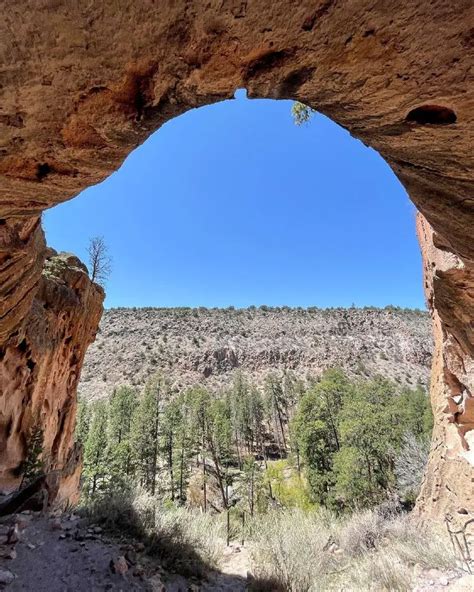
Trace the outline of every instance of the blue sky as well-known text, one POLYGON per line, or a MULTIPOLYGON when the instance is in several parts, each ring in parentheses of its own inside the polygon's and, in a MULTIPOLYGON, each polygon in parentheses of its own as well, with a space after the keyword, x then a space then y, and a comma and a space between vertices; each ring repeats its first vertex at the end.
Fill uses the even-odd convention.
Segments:
POLYGON ((224 306, 273 305, 308 306, 393 305, 424 308, 420 256, 415 233, 414 209, 400 183, 381 157, 324 116, 316 115, 309 125, 298 127, 292 122, 290 101, 248 100, 242 90, 236 99, 193 110, 167 123, 129 156, 121 168, 102 183, 88 189, 73 200, 49 210, 44 217, 48 243, 56 249, 74 252, 87 262, 87 246, 90 236, 104 235, 113 259, 113 272, 107 286, 106 306, 224 306))

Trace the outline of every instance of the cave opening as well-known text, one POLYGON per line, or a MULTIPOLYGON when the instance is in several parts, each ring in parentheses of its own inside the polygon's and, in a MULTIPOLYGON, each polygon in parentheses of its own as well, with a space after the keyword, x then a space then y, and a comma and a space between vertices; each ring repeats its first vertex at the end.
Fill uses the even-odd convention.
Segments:
MULTIPOLYGON (((370 381, 379 373, 402 389, 423 392, 417 429, 423 430, 429 406, 427 395, 431 357, 430 327, 421 290, 421 261, 415 233, 415 212, 401 183, 381 156, 324 115, 310 111, 294 124, 291 101, 248 100, 245 89, 239 89, 232 100, 192 110, 168 122, 128 157, 120 170, 73 201, 55 207, 44 216, 48 244, 59 249, 69 248, 85 258, 87 242, 84 226, 110 243, 114 264, 104 318, 96 340, 87 353, 78 392, 82 400, 107 399, 124 385, 141 393, 157 373, 166 374, 177 394, 197 383, 217 392, 252 364, 251 343, 255 338, 267 365, 265 372, 320 378, 324 371, 340 364, 353 380, 370 381), (305 350, 314 357, 307 367, 295 361, 305 350), (266 342, 251 326, 253 317, 266 334, 266 342), (280 314, 276 333, 268 320, 280 314), (315 335, 301 348, 299 344, 313 330, 315 335), (307 327, 294 339, 296 325, 307 327), (326 330, 318 334, 317 323, 327 324, 326 330), (425 327, 418 335, 418 321, 425 327)), ((283 418, 263 456, 272 461, 285 460, 291 411, 283 418)), ((252 68, 268 68, 282 56, 271 54, 252 64, 252 68)), ((308 73, 300 70, 284 80, 287 87, 301 83, 308 73)), ((262 389, 263 377, 249 370, 248 378, 262 389)))
POLYGON ((86 190, 77 198, 45 212, 45 226, 48 243, 56 249, 72 251, 87 263, 86 223, 90 235, 104 236, 115 262, 107 293, 106 306, 248 306, 252 305, 339 306, 398 306, 424 309, 419 249, 414 230, 414 210, 403 187, 382 157, 324 115, 317 113, 309 123, 296 127, 291 116, 292 101, 248 100, 245 89, 239 89, 233 99, 190 111, 168 122, 130 155, 120 169, 100 184, 86 190))
MULTIPOLYGON (((317 10, 305 3, 264 5, 236 0, 199 6, 177 2, 161 7, 130 2, 123 11, 111 6, 70 7, 68 3, 49 3, 41 17, 34 11, 7 11, 4 113, 0 122, 7 132, 1 153, 1 237, 0 328, 2 363, 2 487, 15 487, 10 473, 22 458, 30 413, 48 398, 55 413, 44 419, 49 443, 58 442, 58 429, 64 434, 51 462, 61 473, 60 501, 78 499, 80 455, 74 453, 73 439, 77 383, 84 353, 95 336, 101 312, 101 292, 88 282, 79 261, 68 255, 53 269, 51 251, 45 251, 39 215, 47 208, 66 200, 115 171, 127 154, 157 128, 162 138, 172 118, 193 108, 229 98, 236 87, 244 84, 252 97, 301 100, 317 108, 382 155, 421 212, 417 228, 423 253, 424 286, 432 318, 435 343, 431 397, 435 418, 429 468, 417 505, 419 515, 440 520, 473 514, 472 471, 473 421, 469 401, 472 390, 472 278, 473 246, 469 236, 472 218, 468 139, 472 119, 467 84, 468 4, 453 12, 443 4, 416 2, 396 11, 379 4, 323 2, 317 10), (29 352, 16 348, 25 337, 37 366, 32 374, 27 370, 29 352), (15 432, 5 439, 3 427, 13 417, 15 432), (56 411, 64 410, 64 423, 55 422, 56 411), (64 335, 74 337, 65 349, 64 335), (49 254, 43 275, 44 253, 49 254)), ((332 172, 332 185, 347 186, 344 197, 351 196, 364 166, 339 152, 336 164, 324 158, 332 153, 326 138, 323 150, 303 149, 301 141, 291 152, 298 157, 289 171, 286 162, 273 156, 274 177, 282 187, 290 177, 286 199, 293 207, 286 211, 274 185, 258 184, 236 157, 230 176, 216 184, 221 193, 214 200, 203 182, 199 201, 174 200, 175 215, 160 195, 171 196, 179 182, 183 197, 196 195, 196 187, 185 184, 189 171, 181 160, 190 144, 198 149, 191 161, 210 154, 196 139, 179 144, 137 177, 150 180, 156 172, 173 174, 168 189, 158 182, 148 200, 139 182, 118 181, 115 202, 93 198, 87 213, 71 209, 71 225, 60 213, 54 239, 47 220, 61 210, 46 213, 46 224, 52 244, 85 256, 84 232, 108 237, 117 269, 110 280, 108 306, 182 304, 169 323, 179 331, 185 305, 194 303, 225 306, 234 303, 235 287, 247 287, 247 298, 225 312, 227 320, 247 310, 248 303, 261 303, 258 320, 272 316, 272 306, 301 305, 295 316, 314 314, 307 307, 318 293, 320 307, 350 289, 350 313, 344 314, 332 337, 346 336, 352 314, 366 303, 359 285, 375 287, 382 306, 384 290, 393 298, 404 285, 421 286, 421 281, 409 282, 386 238, 395 238, 399 256, 415 237, 397 229, 389 193, 380 190, 378 201, 361 194, 350 206, 325 188, 323 172, 332 172), (323 197, 309 201, 296 184, 307 176, 323 197), (365 276, 369 267, 379 270, 376 279, 365 276), (380 206, 384 214, 376 223, 372 215, 380 206), (358 247, 371 245, 370 260, 358 247), (245 230, 245 240, 236 240, 235 230, 245 230), (271 186, 273 200, 262 199, 271 186), (140 202, 146 215, 137 219, 140 202), (208 262, 219 272, 213 279, 208 262), (268 304, 267 294, 280 295, 268 304), (177 276, 190 280, 180 285, 177 276)), ((209 346, 197 338, 197 369, 202 355, 209 378, 215 375, 215 365, 233 363, 224 347, 207 357, 209 346)), ((213 176, 227 171, 219 156, 248 154, 250 146, 232 142, 213 156, 213 176)), ((364 433, 380 433, 368 406, 364 415, 357 406, 347 410, 346 419, 365 418, 364 433)), ((339 465, 346 487, 355 482, 354 453, 346 451, 339 465)), ((151 366, 160 358, 154 344, 143 338, 141 355, 151 366)), ((290 152, 289 139, 267 135, 267 149, 283 145, 290 152)), ((110 347, 117 367, 120 361, 117 326, 110 347)), ((312 552, 299 563, 312 564, 315 541, 298 546, 312 552)), ((205 326, 208 312, 197 309, 194 323, 205 326)), ((279 355, 273 338, 266 349, 273 361, 279 355)), ((142 309, 145 329, 150 329, 150 311, 142 309)), ((372 175, 361 186, 373 188, 378 184, 372 175)), ((280 541, 292 541, 284 524, 280 541)), ((105 347, 101 328, 96 344, 105 347)), ((173 345, 162 340, 165 353, 173 345)), ((393 336, 385 329, 384 342, 393 336)), ((239 337, 248 339, 245 327, 239 337)), ((112 382, 104 372, 103 383, 112 382)))

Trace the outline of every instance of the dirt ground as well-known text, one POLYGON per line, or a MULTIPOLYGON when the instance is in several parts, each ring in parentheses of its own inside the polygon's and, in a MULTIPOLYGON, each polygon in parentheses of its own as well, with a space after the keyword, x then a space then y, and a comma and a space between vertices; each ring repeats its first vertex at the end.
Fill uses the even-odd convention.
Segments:
POLYGON ((238 592, 246 590, 250 561, 248 550, 237 544, 228 548, 222 562, 222 572, 211 572, 206 582, 192 582, 180 576, 167 574, 157 563, 150 568, 149 560, 143 568, 135 545, 120 545, 107 538, 100 527, 88 525, 78 516, 47 517, 26 513, 20 514, 0 523, 0 589, 6 589, 10 592, 97 592, 102 591, 197 592, 238 592))
MULTIPOLYGON (((96 592, 108 591, 127 592, 135 591, 158 592, 243 592, 249 588, 251 562, 249 548, 236 543, 232 544, 224 550, 219 572, 210 572, 205 581, 167 573, 158 562, 145 557, 140 543, 120 544, 108 538, 100 527, 89 524, 75 514, 63 515, 59 517, 44 516, 34 513, 24 512, 0 521, 0 590, 11 592, 96 592)), ((467 592, 474 591, 474 576, 463 576, 458 572, 444 572, 436 570, 420 570, 413 592, 467 592)))

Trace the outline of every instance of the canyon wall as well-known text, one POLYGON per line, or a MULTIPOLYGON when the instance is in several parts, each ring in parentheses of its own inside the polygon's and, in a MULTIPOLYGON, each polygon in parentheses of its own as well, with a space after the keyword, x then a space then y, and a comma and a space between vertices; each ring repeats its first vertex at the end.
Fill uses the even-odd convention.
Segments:
POLYGON ((102 311, 103 290, 89 279, 86 267, 74 256, 49 250, 35 295, 23 326, 9 341, 6 347, 2 349, 0 361, 0 484, 3 492, 8 492, 18 487, 21 481, 23 464, 35 431, 42 427, 45 470, 59 472, 59 490, 53 493, 61 500, 75 501, 77 497, 81 465, 81 455, 74 445, 76 391, 85 352, 95 335, 102 311))
POLYGON ((320 376, 326 368, 340 367, 353 379, 383 376, 411 389, 418 384, 428 387, 432 360, 431 318, 426 311, 388 308, 336 308, 332 309, 275 307, 264 307, 243 309, 169 308, 120 308, 106 310, 102 317, 97 338, 87 351, 77 394, 87 400, 110 397, 116 387, 126 384, 142 391, 147 380, 158 371, 164 372, 173 390, 179 391, 199 383, 216 392, 221 392, 232 386, 237 370, 256 385, 263 386, 268 373, 289 371, 303 381, 320 376))
MULTIPOLYGON (((384 157, 433 231, 424 233, 426 262, 437 256, 427 273, 437 348, 433 400, 439 411, 433 446, 449 447, 453 456, 442 459, 434 449, 420 507, 437 516, 451 506, 474 511, 471 498, 454 492, 472 490, 470 412, 473 347, 473 267, 474 263, 472 173, 474 101, 472 90, 473 6, 471 0, 435 1, 359 0, 344 2, 329 0, 210 0, 204 3, 197 0, 108 0, 101 2, 54 0, 22 0, 4 5, 0 31, 0 342, 4 361, 7 351, 19 347, 18 336, 28 330, 30 316, 45 290, 43 268, 45 249, 39 219, 41 212, 107 177, 137 145, 171 118, 196 107, 232 97, 237 88, 246 88, 250 97, 300 100, 333 119, 384 157), (448 268, 441 264, 440 251, 449 261, 448 268), (446 499, 441 505, 437 492, 441 488, 446 499)), ((9 399, 19 397, 17 390, 7 391, 10 373, 3 360, 0 387, 3 408, 10 409, 9 399)), ((4 466, 13 466, 5 440, 8 430, 3 431, 1 446, 4 466)), ((66 388, 69 359, 59 357, 57 362, 66 388)), ((78 349, 85 348, 90 335, 77 333, 78 349)), ((51 409, 46 412, 44 422, 56 420, 51 409)), ((130 197, 130 209, 141 206, 130 197)), ((71 404, 68 421, 74 422, 71 404)))

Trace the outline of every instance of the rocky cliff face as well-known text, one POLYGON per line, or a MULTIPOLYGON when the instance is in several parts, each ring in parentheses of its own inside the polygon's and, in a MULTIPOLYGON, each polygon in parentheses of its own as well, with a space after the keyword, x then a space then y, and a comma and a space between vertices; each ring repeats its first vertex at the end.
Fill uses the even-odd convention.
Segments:
POLYGON ((22 329, 12 337, 1 352, 0 379, 1 383, 0 402, 0 489, 4 492, 14 489, 21 480, 22 464, 26 457, 29 444, 29 436, 40 424, 43 429, 45 470, 61 470, 58 498, 72 500, 76 499, 81 465, 80 455, 73 445, 73 434, 75 425, 76 389, 86 348, 94 338, 102 310, 103 292, 101 288, 91 283, 85 267, 76 257, 66 254, 57 255, 49 250, 38 288, 22 329))
MULTIPOLYGON (((471 69, 473 40, 471 0, 447 3, 443 0, 400 2, 312 0, 212 0, 205 2, 182 0, 85 3, 62 0, 23 0, 4 6, 0 28, 0 138, 0 345, 4 348, 17 333, 25 330, 30 308, 44 281, 40 277, 45 248, 38 219, 44 209, 69 198, 115 171, 129 152, 166 121, 189 109, 231 97, 237 88, 246 88, 250 97, 297 99, 326 114, 385 157, 434 232, 426 236, 425 257, 432 246, 459 262, 454 269, 440 269, 434 273, 432 307, 440 362, 436 375, 442 384, 442 391, 463 399, 462 413, 467 416, 472 394, 466 374, 472 375, 474 262, 472 180, 472 129, 474 118, 471 69)), ((452 477, 472 490, 473 470, 469 453, 455 456, 464 469, 452 477)), ((451 495, 447 506, 473 505, 461 496, 451 495)), ((442 473, 442 487, 454 489, 448 472, 442 473)), ((456 436, 463 447, 471 445, 460 427, 456 436)), ((435 498, 430 509, 438 512, 435 498)), ((6 393, 4 378, 0 387, 6 393)))
POLYGON ((427 471, 418 503, 418 511, 428 515, 437 513, 449 515, 458 522, 468 520, 466 514, 474 508, 474 400, 472 395, 474 391, 473 327, 468 315, 474 308, 474 288, 472 270, 456 256, 444 248, 425 219, 419 214, 417 221, 417 229, 423 256, 426 298, 432 313, 435 348, 433 359, 431 386, 431 398, 435 421, 431 451, 427 471))
POLYGON ((258 384, 271 371, 290 370, 300 377, 319 376, 326 367, 342 366, 351 376, 365 377, 379 374, 411 387, 419 383, 428 386, 432 346, 430 315, 421 311, 386 309, 300 309, 263 307, 244 309, 114 309, 105 311, 95 343, 90 347, 86 356, 78 393, 88 399, 110 396, 115 386, 126 384, 142 387, 149 376, 161 370, 177 389, 201 382, 214 390, 229 386, 237 368, 258 384))

